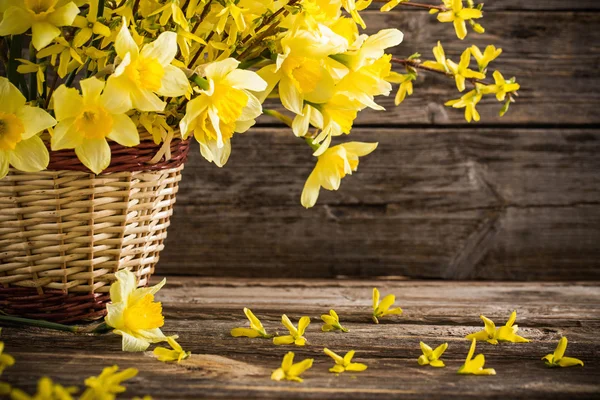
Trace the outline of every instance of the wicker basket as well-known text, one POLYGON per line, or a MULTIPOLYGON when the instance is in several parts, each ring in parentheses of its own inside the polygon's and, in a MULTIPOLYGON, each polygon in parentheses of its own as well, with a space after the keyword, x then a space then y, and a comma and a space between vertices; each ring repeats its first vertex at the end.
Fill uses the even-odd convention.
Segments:
POLYGON ((176 138, 167 145, 156 145, 150 140, 143 140, 138 147, 127 148, 111 142, 112 157, 110 166, 101 175, 95 175, 79 162, 73 151, 52 152, 48 170, 35 173, 26 173, 11 169, 7 177, 0 181, 0 310, 6 314, 65 323, 77 321, 98 319, 106 315, 105 306, 109 299, 108 291, 116 271, 127 268, 138 276, 140 285, 146 285, 162 250, 183 167, 189 148, 189 142, 176 138))

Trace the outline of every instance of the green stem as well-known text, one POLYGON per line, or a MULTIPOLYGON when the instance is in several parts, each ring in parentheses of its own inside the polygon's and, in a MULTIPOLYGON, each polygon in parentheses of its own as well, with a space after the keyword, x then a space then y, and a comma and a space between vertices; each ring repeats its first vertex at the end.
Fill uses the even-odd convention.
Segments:
MULTIPOLYGON (((29 80, 29 99, 30 101, 37 100, 37 72, 35 73, 30 73, 29 80)), ((31 46, 30 44, 30 48, 29 50, 30 56, 29 58, 31 62, 36 63, 36 51, 32 44, 31 46)))
POLYGON ((188 79, 190 80, 197 84, 201 89, 205 90, 209 89, 209 84, 207 80, 203 78, 196 74, 194 74, 188 79))
POLYGON ((10 41, 9 51, 9 55, 7 69, 7 76, 10 82, 14 85, 18 87, 20 82, 18 78, 20 74, 17 71, 18 63, 17 59, 21 58, 22 44, 22 35, 14 35, 10 41))
POLYGON ((103 16, 104 6, 105 0, 98 0, 98 7, 97 14, 97 18, 99 18, 103 16))

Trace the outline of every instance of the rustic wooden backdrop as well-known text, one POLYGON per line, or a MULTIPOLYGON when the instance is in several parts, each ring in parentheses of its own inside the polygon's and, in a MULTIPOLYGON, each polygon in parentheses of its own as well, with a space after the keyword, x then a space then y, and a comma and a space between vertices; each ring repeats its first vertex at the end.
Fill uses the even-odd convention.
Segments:
POLYGON ((441 24, 425 12, 401 9, 385 14, 365 12, 370 33, 391 25, 405 32, 405 42, 393 50, 395 55, 405 57, 416 51, 428 56, 439 38, 454 60, 471 43, 481 47, 493 43, 505 49, 501 59, 492 65, 508 76, 516 75, 522 87, 518 102, 503 119, 496 116, 500 105, 493 100, 480 107, 483 123, 466 125, 461 111, 445 108, 442 102, 458 96, 451 80, 423 73, 415 86, 415 95, 396 108, 391 97, 382 101, 388 112, 363 112, 348 140, 379 141, 378 151, 362 160, 357 174, 344 180, 340 192, 322 192, 316 207, 306 211, 299 204, 301 189, 314 164, 309 150, 286 129, 265 118, 260 126, 234 139, 232 157, 224 169, 217 168, 195 153, 187 164, 166 247, 158 267, 159 274, 189 274, 211 276, 274 277, 397 276, 452 279, 565 280, 600 279, 600 241, 600 87, 600 3, 596 0, 492 0, 485 2, 485 35, 470 34, 464 42, 455 38, 450 24, 441 24))

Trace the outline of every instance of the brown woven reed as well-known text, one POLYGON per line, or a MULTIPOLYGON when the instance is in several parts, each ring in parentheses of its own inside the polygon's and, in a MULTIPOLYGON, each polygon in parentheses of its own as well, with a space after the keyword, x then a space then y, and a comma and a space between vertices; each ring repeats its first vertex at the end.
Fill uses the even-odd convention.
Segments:
POLYGON ((68 322, 97 319, 104 316, 109 287, 117 271, 125 268, 134 272, 140 280, 140 286, 146 285, 162 250, 183 167, 189 148, 189 142, 176 138, 170 142, 171 158, 148 164, 162 147, 146 140, 133 149, 111 144, 113 154, 109 168, 100 175, 93 174, 79 162, 72 151, 52 152, 49 170, 33 173, 26 173, 11 169, 7 177, 0 181, 0 310, 7 314, 59 322, 68 322))

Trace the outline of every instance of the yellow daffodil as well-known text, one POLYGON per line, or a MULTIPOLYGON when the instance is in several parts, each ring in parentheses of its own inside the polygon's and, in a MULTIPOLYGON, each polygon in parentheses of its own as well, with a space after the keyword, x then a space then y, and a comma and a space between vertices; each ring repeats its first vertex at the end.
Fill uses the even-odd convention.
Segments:
POLYGON ((100 375, 90 377, 85 380, 85 385, 88 387, 79 399, 82 400, 113 399, 118 395, 126 391, 125 387, 120 384, 134 377, 138 374, 138 370, 134 368, 130 368, 120 371, 118 365, 112 365, 114 366, 104 368, 100 375))
POLYGON ((437 17, 438 21, 445 23, 449 21, 453 23, 458 38, 462 40, 466 37, 467 33, 466 25, 465 21, 480 18, 483 16, 481 10, 473 8, 463 8, 463 0, 449 0, 444 2, 448 5, 451 10, 440 12, 437 17))
POLYGON ((231 150, 230 140, 235 132, 242 133, 246 131, 255 123, 255 119, 262 113, 261 103, 251 91, 263 91, 268 84, 253 71, 238 69, 239 61, 232 58, 228 58, 222 61, 213 62, 206 65, 201 73, 206 81, 198 96, 188 102, 185 115, 180 123, 180 130, 185 139, 192 133, 200 145, 200 151, 204 158, 210 162, 214 162, 218 167, 222 167, 228 160, 231 150))
POLYGON ((80 47, 86 44, 92 36, 94 34, 106 37, 112 36, 110 28, 97 20, 99 2, 96 0, 88 0, 89 7, 86 17, 78 15, 73 22, 73 26, 80 28, 73 39, 73 46, 80 47))
POLYGON ((445 366, 444 362, 440 359, 442 355, 448 347, 448 343, 444 343, 439 346, 434 350, 428 345, 421 341, 420 343, 420 347, 423 353, 418 359, 419 365, 430 365, 433 367, 443 367, 445 366))
MULTIPOLYGON (((19 389, 13 388, 10 394, 12 399, 17 400, 43 400, 48 399, 55 400, 53 399, 62 400, 73 400, 73 394, 77 393, 78 389, 75 387, 63 387, 62 385, 55 383, 48 377, 43 377, 38 380, 36 395, 31 396, 19 389)), ((81 397, 80 400, 94 400, 98 398, 85 398, 81 397)))
POLYGON ((191 351, 184 351, 180 344, 172 337, 167 337, 167 341, 171 348, 169 349, 164 347, 158 346, 153 350, 153 354, 156 356, 159 361, 166 362, 170 362, 175 361, 178 363, 187 358, 191 356, 191 351))
POLYGON ((332 309, 331 309, 328 314, 321 315, 321 318, 325 324, 321 327, 323 332, 327 332, 337 330, 344 332, 348 332, 348 329, 344 328, 340 323, 338 314, 332 309))
POLYGON ((106 91, 115 101, 124 102, 130 108, 135 108, 140 111, 162 111, 165 107, 166 103, 157 96, 179 97, 188 94, 191 90, 188 79, 183 71, 171 64, 177 54, 177 34, 173 32, 162 32, 156 40, 143 46, 139 49, 124 21, 115 42, 115 49, 120 61, 113 75, 108 78, 106 91))
POLYGON ((111 303, 107 305, 106 324, 114 328, 113 332, 123 337, 122 346, 123 351, 145 351, 151 343, 166 342, 167 338, 160 329, 164 324, 164 318, 162 314, 162 303, 154 301, 154 296, 166 282, 165 278, 158 284, 152 287, 142 288, 137 288, 137 282, 133 273, 128 270, 121 270, 115 274, 117 280, 110 286, 110 293, 111 303))
POLYGON ((395 295, 391 294, 386 296, 380 301, 380 293, 378 289, 374 287, 373 292, 373 313, 372 318, 375 323, 379 323, 379 318, 388 315, 398 315, 402 314, 402 309, 399 307, 391 309, 389 308, 395 303, 395 295))
POLYGON ((328 149, 320 156, 314 169, 311 173, 306 182, 302 193, 301 202, 304 207, 309 208, 314 206, 318 198, 321 187, 330 190, 338 190, 342 179, 347 175, 357 170, 359 162, 359 157, 365 156, 375 150, 377 143, 348 142, 328 149))
POLYGON ((481 50, 475 45, 471 45, 471 53, 477 62, 480 72, 484 72, 491 61, 495 60, 502 53, 502 49, 500 48, 497 49, 494 45, 488 45, 482 54, 481 50))
POLYGON ((56 124, 56 120, 45 111, 39 108, 26 105, 26 99, 17 88, 4 77, 0 77, 0 180, 6 176, 10 165, 19 170, 29 172, 35 172, 45 169, 49 162, 49 155, 46 147, 38 134, 56 124))
POLYGON ((273 343, 276 345, 285 345, 294 344, 298 346, 304 346, 308 340, 303 336, 306 329, 310 323, 310 318, 306 316, 300 318, 298 324, 298 328, 295 327, 285 313, 282 317, 282 323, 289 331, 290 335, 278 336, 273 338, 273 343))
POLYGON ((558 343, 557 347, 554 352, 543 357, 542 360, 545 360, 546 365, 550 367, 569 367, 579 365, 583 366, 584 362, 576 358, 568 357, 564 357, 568 342, 566 337, 561 337, 558 343))
POLYGON ((0 23, 0 36, 15 35, 24 33, 31 28, 32 34, 32 43, 37 51, 45 47, 61 34, 60 27, 66 26, 70 26, 79 12, 79 9, 73 1, 65 0, 23 0, 21 1, 5 1, 9 5, 4 11, 3 17, 0 23))
POLYGON ((2 374, 7 367, 10 367, 14 365, 15 361, 14 357, 8 354, 4 353, 4 342, 0 342, 0 375, 3 375, 2 374))
POLYGON ((469 67, 471 55, 471 49, 467 49, 462 53, 459 65, 450 60, 447 60, 447 64, 451 72, 454 76, 458 90, 461 92, 465 90, 465 83, 466 79, 483 79, 486 77, 483 73, 471 70, 469 67))
POLYGON ((52 138, 52 150, 69 149, 73 148, 80 161, 97 175, 109 166, 111 158, 111 151, 106 138, 110 139, 124 146, 135 146, 139 144, 139 134, 135 124, 126 113, 129 109, 130 104, 121 98, 111 96, 105 88, 105 82, 93 77, 81 81, 82 96, 76 89, 61 85, 55 92, 53 96, 55 113, 58 123, 54 130, 52 138))
POLYGON ((479 332, 467 335, 465 339, 476 339, 480 341, 486 341, 491 344, 498 344, 498 342, 527 343, 529 340, 516 334, 518 330, 518 326, 514 324, 517 315, 515 310, 513 311, 505 325, 499 328, 496 328, 495 323, 491 320, 482 315, 479 317, 484 321, 485 329, 479 332))
POLYGON ((306 359, 300 362, 293 364, 294 356, 294 352, 289 352, 284 356, 281 367, 272 372, 271 379, 276 381, 287 380, 299 382, 304 382, 300 375, 310 368, 311 368, 314 360, 312 359, 306 359))
POLYGON ((250 323, 250 328, 235 328, 231 330, 231 335, 234 337, 238 337, 242 336, 252 338, 260 337, 265 338, 269 338, 273 337, 267 333, 260 320, 254 315, 250 309, 244 308, 244 312, 250 323))
POLYGON ((465 118, 469 124, 472 120, 477 121, 481 120, 480 119, 480 115, 476 109, 476 105, 478 104, 482 97, 482 91, 474 89, 468 92, 459 99, 451 100, 445 103, 446 106, 451 106, 454 108, 465 108, 465 118))
POLYGON ((353 363, 352 360, 355 354, 354 350, 349 351, 344 357, 342 357, 327 348, 324 348, 324 352, 334 360, 336 364, 328 370, 333 373, 341 373, 345 371, 355 372, 359 372, 363 371, 367 369, 367 365, 360 363, 353 363))
POLYGON ((488 85, 483 89, 487 93, 495 93, 498 101, 504 101, 508 93, 515 92, 520 89, 520 85, 517 83, 515 83, 513 79, 509 80, 505 80, 502 74, 498 71, 494 71, 493 76, 495 81, 495 85, 488 85))
POLYGON ((398 91, 395 97, 395 105, 400 105, 405 99, 407 95, 413 95, 413 81, 415 81, 417 76, 415 72, 410 72, 406 74, 400 74, 395 72, 391 72, 386 79, 388 82, 400 84, 398 91))
POLYGON ((436 46, 434 47, 432 51, 436 61, 426 61, 421 64, 426 67, 431 68, 448 73, 451 73, 448 67, 444 49, 443 48, 440 41, 438 41, 436 46))
POLYGON ((464 364, 458 369, 458 374, 486 375, 496 375, 496 371, 492 368, 483 368, 485 363, 485 356, 482 354, 478 354, 474 359, 473 357, 476 347, 476 339, 473 339, 466 359, 464 364))

